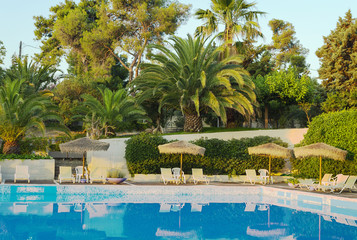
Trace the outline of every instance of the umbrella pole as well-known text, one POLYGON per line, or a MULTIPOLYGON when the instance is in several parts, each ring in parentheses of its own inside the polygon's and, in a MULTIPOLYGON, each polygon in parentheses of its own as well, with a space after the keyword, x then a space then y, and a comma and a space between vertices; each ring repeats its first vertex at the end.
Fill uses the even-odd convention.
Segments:
POLYGON ((271 156, 269 156, 269 177, 268 182, 270 185, 271 173, 271 156))
POLYGON ((321 186, 322 172, 322 156, 320 156, 320 166, 319 179, 319 183, 321 186))
POLYGON ((83 155, 83 169, 81 178, 84 179, 85 163, 85 156, 86 152, 84 152, 83 155))
POLYGON ((182 161, 183 155, 181 152, 180 165, 180 181, 183 182, 182 175, 182 161))

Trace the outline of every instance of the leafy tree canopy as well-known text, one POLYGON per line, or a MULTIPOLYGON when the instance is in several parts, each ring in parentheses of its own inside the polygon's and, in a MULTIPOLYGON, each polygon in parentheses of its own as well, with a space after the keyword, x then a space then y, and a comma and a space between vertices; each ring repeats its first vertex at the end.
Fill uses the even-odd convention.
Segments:
POLYGON ((40 17, 35 17, 36 35, 37 39, 43 42, 41 54, 37 55, 37 59, 58 64, 60 57, 67 53, 67 60, 72 66, 76 74, 90 72, 92 75, 104 77, 109 75, 111 68, 118 60, 129 73, 129 81, 133 80, 134 74, 138 75, 138 67, 142 59, 147 44, 154 42, 160 42, 165 35, 174 33, 179 26, 188 17, 189 6, 168 0, 136 0, 132 1, 124 0, 108 0, 104 1, 82 0, 77 4, 73 1, 67 0, 65 2, 51 8, 50 10, 52 14, 48 18, 40 17), (129 59, 131 62, 122 61, 122 57, 129 59))
POLYGON ((303 48, 299 41, 295 37, 296 32, 292 24, 288 22, 281 20, 277 19, 273 19, 269 21, 269 25, 273 33, 272 39, 273 41, 272 45, 269 48, 275 52, 275 63, 278 68, 286 68, 290 66, 295 66, 299 72, 303 72, 307 67, 305 60, 305 54, 307 54, 307 49, 303 48))
POLYGON ((351 101, 348 99, 356 95, 351 93, 357 89, 357 73, 356 69, 357 65, 357 22, 356 18, 353 18, 350 9, 346 14, 344 18, 340 17, 335 29, 331 31, 330 35, 324 38, 324 45, 317 50, 316 53, 320 60, 321 66, 319 70, 319 77, 323 80, 322 84, 330 94, 331 100, 332 101, 333 96, 339 95, 345 99, 345 102, 351 101), (337 92, 346 92, 341 95, 337 92))
POLYGON ((3 64, 3 61, 6 54, 6 50, 4 46, 3 47, 3 43, 0 39, 0 65, 3 64))

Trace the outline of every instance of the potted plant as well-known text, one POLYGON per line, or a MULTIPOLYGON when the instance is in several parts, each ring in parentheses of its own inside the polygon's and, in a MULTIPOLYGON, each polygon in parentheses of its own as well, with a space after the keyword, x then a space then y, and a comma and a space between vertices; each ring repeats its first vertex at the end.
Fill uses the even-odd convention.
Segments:
POLYGON ((291 178, 287 180, 289 186, 292 187, 298 187, 299 180, 295 178, 291 178))
POLYGON ((121 170, 116 169, 112 169, 107 172, 107 176, 106 180, 110 183, 114 184, 118 184, 125 181, 127 179, 123 176, 126 176, 121 172, 119 171, 121 170))

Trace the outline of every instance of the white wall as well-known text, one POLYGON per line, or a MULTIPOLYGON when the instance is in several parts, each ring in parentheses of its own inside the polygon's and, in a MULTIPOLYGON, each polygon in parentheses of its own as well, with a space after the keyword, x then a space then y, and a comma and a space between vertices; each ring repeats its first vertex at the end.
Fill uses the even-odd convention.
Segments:
POLYGON ((17 165, 27 165, 29 168, 30 180, 49 180, 54 179, 55 164, 55 160, 53 159, 44 159, 28 160, 12 159, 10 160, 4 160, 0 161, 1 171, 2 175, 2 179, 9 180, 13 181, 14 177, 15 170, 17 165))
MULTIPOLYGON (((306 128, 297 129, 295 128, 293 129, 260 130, 249 131, 227 132, 212 133, 192 134, 169 135, 163 137, 169 140, 184 140, 189 141, 198 139, 202 137, 210 138, 216 138, 224 140, 229 140, 233 138, 237 139, 244 138, 251 138, 257 136, 261 136, 280 137, 284 141, 288 143, 290 148, 291 148, 302 140, 308 129, 306 128)), ((129 174, 124 156, 125 154, 125 141, 129 138, 118 138, 116 139, 106 139, 101 141, 110 143, 109 151, 97 152, 87 152, 87 160, 89 169, 93 171, 98 166, 109 168, 118 168, 127 175, 129 174)))

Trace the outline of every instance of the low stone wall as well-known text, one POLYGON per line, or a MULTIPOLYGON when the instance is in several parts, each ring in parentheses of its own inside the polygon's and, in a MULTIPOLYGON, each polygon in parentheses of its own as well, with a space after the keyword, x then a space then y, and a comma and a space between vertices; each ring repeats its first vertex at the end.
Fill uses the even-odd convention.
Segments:
POLYGON ((29 168, 30 180, 49 180, 54 179, 55 167, 55 160, 53 159, 38 159, 34 160, 24 159, 26 160, 19 159, 15 159, 7 160, 8 159, 0 161, 0 163, 3 182, 5 180, 9 180, 13 181, 14 177, 15 170, 17 165, 27 165, 29 168))

